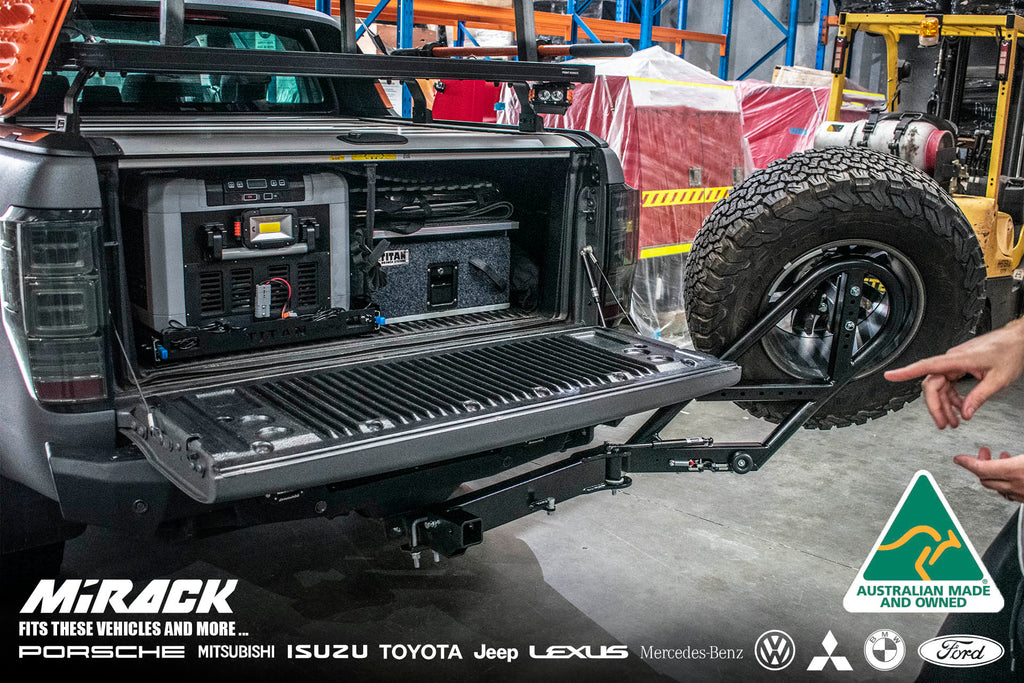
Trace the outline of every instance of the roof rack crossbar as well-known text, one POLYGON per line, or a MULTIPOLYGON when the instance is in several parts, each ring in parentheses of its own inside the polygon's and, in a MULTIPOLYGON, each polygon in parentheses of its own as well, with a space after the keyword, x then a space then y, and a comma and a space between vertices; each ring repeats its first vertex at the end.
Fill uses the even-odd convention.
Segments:
POLYGON ((575 83, 592 83, 595 77, 594 66, 567 62, 545 63, 423 57, 402 57, 337 53, 275 52, 218 48, 203 48, 105 43, 70 43, 62 45, 55 61, 63 64, 62 68, 103 72, 181 73, 266 74, 401 80, 424 78, 440 78, 514 83, 532 81, 575 83))

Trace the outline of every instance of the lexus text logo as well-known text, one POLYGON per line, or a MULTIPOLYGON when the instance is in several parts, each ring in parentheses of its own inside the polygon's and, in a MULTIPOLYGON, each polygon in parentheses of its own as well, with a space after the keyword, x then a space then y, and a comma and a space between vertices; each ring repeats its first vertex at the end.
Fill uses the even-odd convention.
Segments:
POLYGON ((795 647, 793 639, 786 633, 780 630, 771 630, 762 634, 755 642, 755 655, 759 664, 766 669, 773 671, 777 671, 787 668, 792 662, 795 655, 795 647))
POLYGON ((939 666, 962 668, 981 666, 998 660, 1004 655, 1004 649, 1001 644, 993 640, 979 636, 958 634, 933 638, 921 644, 918 649, 919 656, 926 661, 939 666))
POLYGON ((629 655, 627 645, 616 645, 595 647, 587 646, 553 645, 548 647, 543 650, 531 645, 529 649, 529 656, 534 659, 626 659, 629 655))

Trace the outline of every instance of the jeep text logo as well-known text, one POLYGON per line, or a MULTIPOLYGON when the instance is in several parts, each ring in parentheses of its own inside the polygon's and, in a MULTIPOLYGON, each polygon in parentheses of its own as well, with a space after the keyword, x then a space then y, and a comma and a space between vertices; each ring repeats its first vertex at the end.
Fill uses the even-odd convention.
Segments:
POLYGON ((227 600, 238 584, 238 580, 159 579, 151 581, 128 602, 128 597, 133 591, 134 585, 131 580, 121 579, 88 580, 70 579, 64 581, 58 589, 54 580, 41 580, 21 609, 20 613, 101 613, 108 611, 124 614, 141 614, 232 613, 227 600))

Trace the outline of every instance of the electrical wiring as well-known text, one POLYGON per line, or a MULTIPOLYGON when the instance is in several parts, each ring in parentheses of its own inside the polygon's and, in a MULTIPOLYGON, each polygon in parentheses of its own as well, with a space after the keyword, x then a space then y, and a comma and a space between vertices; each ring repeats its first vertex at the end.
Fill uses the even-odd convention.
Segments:
POLYGON ((286 279, 279 277, 274 277, 261 284, 269 284, 271 285, 275 283, 282 284, 287 288, 288 295, 284 305, 282 306, 281 317, 285 319, 293 294, 292 286, 286 279))
POLYGON ((321 308, 315 312, 298 316, 300 320, 311 322, 320 322, 332 319, 349 312, 347 309, 341 308, 321 308))
POLYGON ((194 336, 173 339, 167 342, 170 347, 175 350, 188 350, 198 347, 198 334, 202 332, 209 332, 217 334, 246 329, 233 325, 222 320, 216 320, 201 326, 194 326, 186 325, 176 320, 172 319, 168 321, 168 325, 162 332, 162 336, 166 339, 168 334, 172 332, 179 333, 188 333, 194 336))

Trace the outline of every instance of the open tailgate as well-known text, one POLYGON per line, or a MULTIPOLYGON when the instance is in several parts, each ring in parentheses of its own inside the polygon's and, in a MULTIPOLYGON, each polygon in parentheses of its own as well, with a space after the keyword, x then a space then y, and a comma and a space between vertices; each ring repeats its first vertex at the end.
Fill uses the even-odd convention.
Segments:
POLYGON ((208 504, 383 474, 486 451, 595 425, 716 391, 740 380, 738 365, 616 331, 592 328, 563 330, 481 341, 378 359, 323 367, 302 373, 276 376, 149 398, 156 429, 146 429, 147 417, 141 404, 120 416, 122 431, 139 446, 154 466, 189 495, 208 504))

